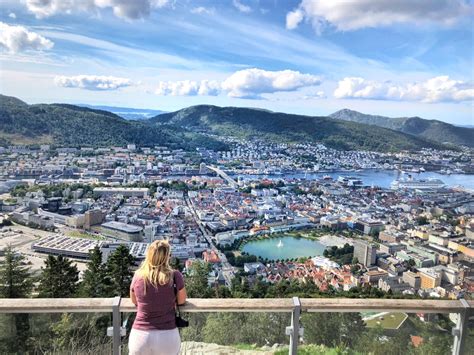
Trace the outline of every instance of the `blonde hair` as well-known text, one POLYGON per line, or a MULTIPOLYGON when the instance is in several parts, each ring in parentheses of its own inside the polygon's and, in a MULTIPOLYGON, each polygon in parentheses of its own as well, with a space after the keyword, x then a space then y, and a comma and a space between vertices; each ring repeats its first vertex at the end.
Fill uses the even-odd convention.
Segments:
POLYGON ((156 287, 165 285, 170 283, 173 270, 170 265, 170 246, 168 240, 157 240, 149 245, 147 250, 146 257, 139 268, 136 272, 144 281, 145 294, 146 292, 146 284, 148 283, 156 287))

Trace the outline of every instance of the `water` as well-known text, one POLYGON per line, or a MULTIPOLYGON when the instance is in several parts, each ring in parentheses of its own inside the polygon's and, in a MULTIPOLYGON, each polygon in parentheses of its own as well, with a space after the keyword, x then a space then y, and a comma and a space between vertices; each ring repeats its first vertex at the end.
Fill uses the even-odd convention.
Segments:
MULTIPOLYGON (((407 177, 407 174, 402 174, 396 170, 363 170, 356 172, 337 172, 315 173, 302 173, 275 175, 233 175, 234 178, 240 177, 243 179, 261 179, 265 178, 272 179, 301 179, 312 180, 321 179, 323 176, 328 175, 335 179, 339 176, 353 176, 361 179, 366 186, 372 186, 372 185, 384 188, 390 188, 390 184, 395 180, 401 177, 407 177)), ((459 186, 472 190, 474 190, 474 175, 464 174, 457 174, 445 175, 434 172, 424 172, 420 173, 409 173, 416 179, 437 178, 441 180, 450 187, 459 186)))
POLYGON ((274 238, 248 242, 243 246, 242 251, 252 255, 259 256, 264 259, 275 260, 280 259, 280 260, 297 258, 302 257, 308 257, 321 256, 326 247, 317 241, 301 238, 297 238, 289 236, 287 236, 280 238, 274 238), (277 247, 281 239, 283 246, 281 247, 277 247))

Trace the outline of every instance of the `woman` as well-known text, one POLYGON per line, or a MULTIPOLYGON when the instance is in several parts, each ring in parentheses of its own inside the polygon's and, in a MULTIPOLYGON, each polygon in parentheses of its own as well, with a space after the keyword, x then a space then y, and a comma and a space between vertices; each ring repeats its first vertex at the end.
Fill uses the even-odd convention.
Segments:
POLYGON ((170 246, 168 241, 160 240, 152 243, 148 248, 146 258, 134 275, 130 289, 130 298, 137 307, 137 314, 129 338, 129 355, 171 355, 179 353, 181 340, 175 321, 175 306, 177 302, 180 306, 186 302, 186 293, 183 276, 180 272, 171 268, 169 263, 170 259, 170 246))

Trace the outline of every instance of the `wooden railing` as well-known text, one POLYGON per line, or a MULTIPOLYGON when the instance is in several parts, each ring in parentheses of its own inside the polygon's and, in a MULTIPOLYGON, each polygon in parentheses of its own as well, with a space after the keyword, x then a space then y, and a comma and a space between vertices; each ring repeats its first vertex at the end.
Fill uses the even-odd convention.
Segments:
MULTIPOLYGON (((394 311, 412 313, 458 313, 456 326, 453 330, 454 339, 453 350, 454 355, 468 354, 464 350, 467 334, 467 325, 469 316, 474 308, 474 301, 458 300, 428 300, 396 299, 359 299, 337 298, 294 298, 264 299, 188 299, 185 305, 179 308, 183 312, 284 312, 292 314, 291 324, 287 329, 287 333, 290 337, 290 346, 289 353, 295 355, 297 352, 298 340, 302 330, 299 325, 300 312, 329 312, 394 311)), ((135 312, 136 308, 128 298, 78 298, 56 299, 0 299, 0 313, 69 313, 84 312, 113 313, 113 325, 110 329, 111 336, 113 336, 113 354, 118 355, 121 351, 121 337, 124 336, 121 321, 121 312, 130 313, 135 312)))

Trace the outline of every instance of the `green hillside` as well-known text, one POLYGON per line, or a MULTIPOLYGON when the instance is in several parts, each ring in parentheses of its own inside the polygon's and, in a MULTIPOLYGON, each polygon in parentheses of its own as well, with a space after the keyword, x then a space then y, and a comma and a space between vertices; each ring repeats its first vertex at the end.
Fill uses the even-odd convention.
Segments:
POLYGON ((420 137, 372 125, 324 117, 317 117, 271 112, 267 110, 249 108, 221 107, 202 105, 186 108, 175 112, 162 114, 148 120, 134 121, 126 120, 111 112, 66 104, 45 104, 29 105, 19 99, 0 95, 0 145, 21 144, 39 144, 46 143, 65 146, 100 146, 123 145, 133 143, 143 146, 164 145, 174 148, 193 149, 200 146, 221 150, 228 146, 210 137, 209 134, 245 138, 259 138, 274 142, 320 142, 330 147, 347 150, 365 150, 386 151, 417 150, 424 147, 435 148, 446 148, 442 144, 420 137))
POLYGON ((392 130, 371 125, 344 121, 326 117, 315 117, 291 114, 279 113, 258 109, 230 107, 219 107, 207 105, 200 105, 187 108, 175 112, 158 115, 149 121, 160 127, 169 125, 178 126, 195 131, 204 131, 244 138, 256 137, 278 142, 321 142, 328 146, 339 149, 369 150, 384 151, 415 150, 423 147, 444 148, 441 144, 421 138, 392 130))
POLYGON ((474 128, 463 127, 459 127, 437 120, 428 120, 417 117, 405 117, 393 118, 375 115, 370 115, 347 109, 343 109, 334 113, 330 117, 343 120, 367 124, 391 129, 442 143, 449 143, 457 145, 465 145, 470 147, 474 147, 474 128))
POLYGON ((48 143, 67 146, 100 146, 123 145, 130 143, 134 143, 142 145, 166 145, 178 148, 190 149, 200 146, 205 146, 219 149, 226 146, 200 133, 191 132, 179 127, 169 126, 165 127, 153 126, 142 122, 128 121, 110 112, 71 105, 61 104, 47 104, 29 105, 16 98, 0 95, 0 144, 4 145, 13 144, 35 144, 48 143))

